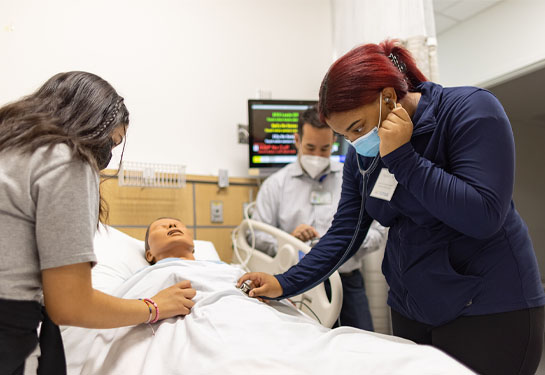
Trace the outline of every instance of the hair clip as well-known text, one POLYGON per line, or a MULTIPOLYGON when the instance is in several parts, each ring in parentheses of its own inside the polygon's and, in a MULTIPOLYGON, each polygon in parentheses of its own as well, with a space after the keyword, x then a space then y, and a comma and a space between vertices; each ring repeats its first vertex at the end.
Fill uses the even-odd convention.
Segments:
POLYGON ((90 139, 95 137, 102 133, 115 119, 116 118, 124 98, 120 96, 114 105, 112 110, 110 114, 97 130, 90 134, 86 136, 82 137, 82 139, 90 139))
POLYGON ((397 68, 400 72, 404 74, 406 71, 406 65, 397 58, 397 56, 392 53, 390 53, 388 57, 397 68))

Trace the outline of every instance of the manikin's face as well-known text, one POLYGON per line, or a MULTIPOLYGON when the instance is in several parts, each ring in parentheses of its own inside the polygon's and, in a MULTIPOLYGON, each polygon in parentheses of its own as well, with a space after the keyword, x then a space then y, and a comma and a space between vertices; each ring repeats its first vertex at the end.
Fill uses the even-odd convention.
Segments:
POLYGON ((193 255, 194 249, 194 244, 193 239, 186 226, 176 219, 167 218, 160 219, 152 223, 149 230, 148 242, 150 249, 146 251, 146 260, 154 263, 162 259, 173 257, 189 260, 195 260, 193 255))

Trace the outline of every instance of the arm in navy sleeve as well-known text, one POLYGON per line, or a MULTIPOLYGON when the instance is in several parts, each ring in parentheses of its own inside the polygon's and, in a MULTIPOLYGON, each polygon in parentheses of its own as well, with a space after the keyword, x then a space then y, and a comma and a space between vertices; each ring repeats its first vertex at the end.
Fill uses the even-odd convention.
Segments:
POLYGON ((512 197, 514 181, 514 141, 511 127, 503 108, 493 95, 483 90, 479 90, 465 99, 458 114, 453 115, 452 126, 446 130, 448 154, 448 172, 415 152, 411 144, 407 143, 384 157, 383 161, 400 184, 406 188, 431 214, 455 230, 474 238, 485 239, 497 232, 505 220, 512 197))
MULTIPOLYGON (((279 298, 287 298, 301 293, 319 284, 327 278, 341 265, 340 261, 351 241, 357 225, 362 198, 359 188, 358 178, 361 178, 355 157, 355 152, 351 149, 348 153, 344 167, 341 197, 330 229, 301 261, 284 273, 276 276, 285 293, 279 298)), ((365 212, 361 226, 350 253, 345 259, 346 260, 358 250, 367 232, 372 220, 365 212)))

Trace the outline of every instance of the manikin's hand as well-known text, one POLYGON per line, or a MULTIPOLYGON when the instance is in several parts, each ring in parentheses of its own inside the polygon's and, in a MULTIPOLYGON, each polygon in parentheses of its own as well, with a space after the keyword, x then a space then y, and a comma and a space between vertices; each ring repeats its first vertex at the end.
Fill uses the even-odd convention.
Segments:
POLYGON ((293 236, 299 239, 304 242, 311 240, 314 238, 319 237, 319 235, 315 228, 309 225, 305 224, 299 224, 291 234, 293 236))
POLYGON ((195 303, 191 300, 196 294, 195 289, 191 288, 191 284, 189 280, 184 280, 168 288, 164 289, 154 296, 152 298, 154 302, 158 305, 160 318, 162 320, 170 317, 189 314, 191 309, 195 303))
POLYGON ((393 151, 410 141, 413 131, 413 124, 409 115, 399 102, 397 103, 395 108, 390 112, 379 128, 378 135, 380 138, 380 155, 383 157, 393 151))
POLYGON ((245 273, 237 282, 237 287, 238 287, 247 280, 251 280, 253 288, 250 290, 249 295, 251 297, 258 297, 260 296, 274 298, 281 296, 283 294, 283 290, 280 284, 276 278, 272 275, 266 273, 258 272, 245 273))

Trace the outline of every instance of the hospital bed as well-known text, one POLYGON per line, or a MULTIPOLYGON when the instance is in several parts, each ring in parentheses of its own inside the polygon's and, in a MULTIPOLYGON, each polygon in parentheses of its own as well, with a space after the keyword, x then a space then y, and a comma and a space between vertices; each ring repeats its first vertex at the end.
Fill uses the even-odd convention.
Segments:
MULTIPOLYGON (((275 227, 255 220, 245 219, 233 232, 234 261, 245 266, 250 271, 266 272, 272 274, 282 273, 300 261, 310 250, 310 246, 291 235, 275 227), (253 231, 264 232, 274 237, 277 243, 277 254, 273 257, 255 249, 255 244, 248 243, 253 237, 253 231)), ((304 293, 290 299, 299 309, 326 327, 332 327, 340 312, 342 305, 342 285, 338 272, 334 272, 328 279, 330 287, 326 293, 324 282, 304 293)))
MULTIPOLYGON (((368 373, 373 374, 473 374, 469 370, 439 350, 387 335, 367 332, 348 327, 330 329, 316 321, 328 324, 332 319, 327 310, 342 300, 342 294, 333 292, 329 299, 322 287, 299 296, 316 316, 304 313, 287 300, 265 303, 247 296, 235 286, 236 280, 245 272, 239 266, 226 264, 220 261, 212 243, 205 241, 195 241, 195 261, 174 260, 149 266, 145 260, 143 243, 111 227, 99 230, 95 239, 95 250, 98 261, 92 271, 93 285, 96 289, 123 298, 137 298, 153 295, 163 288, 185 279, 190 280, 197 291, 194 307, 188 316, 166 319, 154 324, 153 331, 146 325, 104 330, 62 327, 62 332, 69 374, 328 374, 368 373)), ((246 264, 250 269, 262 266, 264 271, 281 271, 296 262, 301 253, 310 250, 301 243, 274 231, 280 243, 278 255, 272 259, 263 258, 260 253, 251 252, 241 233, 254 223, 245 222, 235 239, 241 253, 250 257, 246 264)), ((339 288, 333 275, 331 281, 333 290, 339 288)), ((253 229, 270 230, 256 225, 253 229)))

